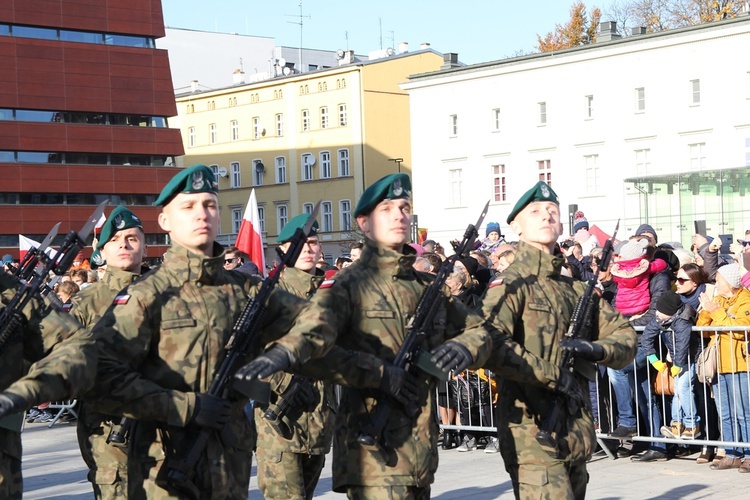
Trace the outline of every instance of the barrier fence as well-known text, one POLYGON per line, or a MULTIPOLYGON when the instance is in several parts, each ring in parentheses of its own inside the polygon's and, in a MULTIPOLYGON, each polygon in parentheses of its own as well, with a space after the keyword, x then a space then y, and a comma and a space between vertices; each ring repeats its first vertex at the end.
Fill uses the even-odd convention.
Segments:
MULTIPOLYGON (((655 377, 660 374, 650 365, 639 343, 644 327, 638 327, 639 344, 638 353, 632 364, 621 370, 599 368, 597 380, 590 382, 592 414, 597 425, 597 437, 604 451, 613 458, 612 452, 601 440, 624 439, 649 443, 656 448, 667 444, 713 446, 733 450, 736 456, 743 457, 743 447, 750 453, 750 359, 748 355, 749 327, 693 327, 688 365, 673 379, 675 394, 670 396, 669 391, 654 392, 655 377), (696 361, 702 356, 707 357, 706 366, 713 359, 717 372, 710 383, 702 383, 696 376, 696 361), (687 429, 698 429, 700 433, 685 433, 681 427, 673 436, 662 434, 663 426, 670 430, 674 421, 682 422, 687 429), (611 435, 619 426, 635 429, 632 436, 611 435), (710 344, 717 346, 714 352, 708 350, 710 344)), ((485 433, 494 435, 497 431, 494 409, 498 396, 492 373, 481 369, 477 372, 467 370, 449 382, 441 383, 438 388, 438 412, 441 428, 469 433, 485 433)), ((657 348, 659 360, 668 360, 664 336, 673 334, 670 330, 660 333, 657 348)))

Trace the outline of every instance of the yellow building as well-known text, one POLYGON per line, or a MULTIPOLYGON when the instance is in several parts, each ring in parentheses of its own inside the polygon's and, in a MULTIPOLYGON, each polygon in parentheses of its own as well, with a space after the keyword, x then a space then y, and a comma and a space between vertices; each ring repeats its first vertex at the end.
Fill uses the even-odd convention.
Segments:
POLYGON ((356 62, 333 68, 282 77, 210 91, 177 95, 179 121, 186 153, 184 165, 203 163, 212 167, 219 174, 221 218, 220 243, 233 244, 252 189, 256 189, 268 264, 275 258, 276 238, 283 225, 293 217, 311 209, 318 200, 323 201, 318 219, 321 229, 320 237, 328 262, 347 252, 356 223, 351 215, 364 188, 382 176, 399 170, 410 174, 411 163, 409 97, 399 86, 409 75, 437 71, 444 62, 442 55, 429 48, 364 62, 356 62))

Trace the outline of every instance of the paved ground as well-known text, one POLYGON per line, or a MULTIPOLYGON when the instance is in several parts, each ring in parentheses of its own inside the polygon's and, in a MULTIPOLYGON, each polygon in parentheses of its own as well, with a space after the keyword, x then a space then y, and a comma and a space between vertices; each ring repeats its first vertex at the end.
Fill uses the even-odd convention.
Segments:
MULTIPOLYGON (((735 471, 711 471, 707 465, 697 465, 692 457, 645 464, 634 463, 626 459, 611 460, 602 454, 589 463, 590 480, 587 499, 688 499, 716 498, 729 499, 750 497, 750 474, 743 475, 735 471)), ((57 424, 50 430, 46 424, 28 424, 23 434, 24 460, 25 499, 88 499, 93 498, 86 476, 85 466, 78 451, 74 425, 57 424)), ((440 452, 440 466, 432 491, 433 499, 446 500, 471 498, 477 500, 513 498, 512 489, 499 454, 486 454, 481 450, 465 453, 449 450, 440 452)), ((316 492, 316 499, 345 498, 331 491, 331 471, 328 465, 323 473, 316 492)), ((254 467, 249 498, 255 500, 263 498, 258 492, 254 467)))

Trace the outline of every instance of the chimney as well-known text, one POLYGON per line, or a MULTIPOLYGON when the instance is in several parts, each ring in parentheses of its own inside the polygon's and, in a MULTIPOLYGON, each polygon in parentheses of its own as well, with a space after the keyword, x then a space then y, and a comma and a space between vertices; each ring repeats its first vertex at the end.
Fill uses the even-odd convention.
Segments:
POLYGON ((191 80, 190 84, 191 92, 192 93, 200 92, 199 91, 199 87, 198 80, 191 80))
POLYGON ((443 56, 444 60, 444 64, 439 68, 442 70, 460 67, 460 65, 458 62, 458 53, 444 53, 443 56))
POLYGON ((631 35, 633 36, 644 35, 647 33, 647 29, 644 25, 640 27, 635 27, 631 29, 631 35))
POLYGON ((245 74, 242 70, 238 69, 236 69, 233 74, 233 85, 238 85, 246 83, 245 78, 245 74))
POLYGON ((408 53, 409 47, 409 43, 407 42, 400 42, 398 45, 398 54, 401 54, 408 53))
POLYGON ((420 50, 424 50, 429 49, 431 44, 427 42, 425 42, 420 44, 420 50))
POLYGON ((596 42, 605 42, 620 39, 621 35, 617 34, 616 21, 606 21, 600 23, 600 28, 599 33, 596 38, 596 42))

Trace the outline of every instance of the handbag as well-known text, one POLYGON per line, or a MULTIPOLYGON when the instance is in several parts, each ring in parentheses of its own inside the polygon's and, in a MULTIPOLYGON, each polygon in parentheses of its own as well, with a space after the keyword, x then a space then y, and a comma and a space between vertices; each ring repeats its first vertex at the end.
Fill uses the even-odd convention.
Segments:
POLYGON ((661 372, 654 369, 655 375, 652 379, 652 390, 653 394, 663 396, 674 396, 675 393, 674 388, 674 378, 671 374, 672 361, 665 361, 666 369, 661 372))
POLYGON ((696 373, 697 379, 700 383, 709 384, 715 384, 718 370, 717 349, 717 342, 710 342, 708 346, 701 351, 696 360, 696 373))

